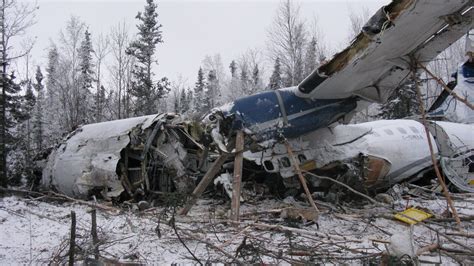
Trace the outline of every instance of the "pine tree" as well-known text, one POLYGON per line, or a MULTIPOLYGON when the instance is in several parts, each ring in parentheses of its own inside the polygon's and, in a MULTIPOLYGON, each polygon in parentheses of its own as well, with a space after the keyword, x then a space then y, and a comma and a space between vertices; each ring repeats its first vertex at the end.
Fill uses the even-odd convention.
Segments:
POLYGON ((205 111, 206 105, 204 101, 204 91, 205 87, 204 74, 202 69, 200 66, 198 73, 197 81, 196 81, 193 93, 193 97, 194 109, 200 114, 201 114, 205 111))
POLYGON ((244 95, 248 95, 252 94, 252 83, 249 77, 248 69, 248 65, 247 64, 243 64, 240 68, 241 68, 240 77, 240 86, 242 91, 244 95))
POLYGON ((46 86, 47 90, 48 106, 52 106, 53 105, 53 101, 58 98, 58 89, 59 89, 57 85, 58 81, 58 76, 59 54, 57 49, 54 45, 49 49, 48 54, 48 61, 46 70, 47 76, 46 86))
POLYGON ((183 89, 180 91, 179 102, 179 107, 178 112, 182 114, 188 111, 189 109, 189 104, 187 94, 185 89, 183 89))
POLYGON ((37 152, 41 152, 43 149, 43 144, 44 142, 43 137, 44 133, 43 126, 43 117, 44 107, 43 109, 44 101, 44 87, 42 83, 44 77, 39 66, 38 66, 36 71, 35 78, 36 82, 34 85, 37 95, 36 103, 33 118, 33 131, 35 146, 37 152))
POLYGON ((231 76, 232 78, 236 78, 237 72, 236 74, 237 68, 237 66, 235 60, 232 60, 229 66, 230 72, 231 72, 231 76))
MULTIPOLYGON (((91 117, 91 113, 92 109, 89 102, 92 95, 91 91, 95 73, 94 70, 94 65, 92 55, 94 51, 93 50, 90 34, 86 29, 85 34, 78 52, 79 56, 79 69, 80 73, 79 78, 80 87, 74 100, 76 101, 76 125, 83 123, 87 123, 93 120, 91 117)), ((97 88, 98 92, 101 88, 97 88)))
POLYGON ((251 92, 252 94, 258 92, 261 88, 260 72, 259 65, 257 64, 255 64, 252 73, 252 90, 251 92))
POLYGON ((381 106, 379 116, 384 119, 399 119, 408 117, 419 113, 419 104, 417 100, 417 94, 414 82, 412 79, 409 79, 400 86, 393 91, 386 102, 381 106))
POLYGON ((19 103, 19 99, 18 92, 21 88, 14 82, 14 75, 10 68, 12 65, 12 61, 25 55, 32 46, 18 49, 18 44, 23 42, 17 37, 25 36, 25 32, 27 32, 28 28, 35 24, 34 16, 37 6, 14 0, 2 0, 0 7, 0 87, 1 85, 0 94, 0 186, 6 187, 9 180, 7 162, 7 158, 9 151, 8 146, 12 140, 9 130, 14 126, 15 114, 10 112, 14 112, 19 103), (14 54, 9 54, 14 50, 14 54))
POLYGON ((99 86, 101 87, 97 90, 95 98, 95 105, 94 103, 95 109, 95 117, 94 121, 96 122, 100 122, 104 121, 104 114, 107 98, 106 94, 106 90, 104 86, 102 85, 99 86))
POLYGON ((15 83, 16 76, 13 73, 7 77, 6 96, 5 106, 7 115, 6 118, 6 128, 7 126, 6 139, 8 140, 6 148, 8 154, 9 168, 9 183, 12 184, 19 185, 23 176, 31 173, 31 161, 29 145, 30 136, 29 135, 29 122, 31 109, 34 105, 35 99, 30 82, 23 82, 26 86, 25 95, 20 95, 21 89, 20 84, 15 83))
POLYGON ((208 74, 206 88, 207 86, 205 97, 206 95, 207 108, 206 112, 207 111, 215 107, 216 105, 216 100, 220 93, 219 90, 219 82, 217 78, 216 74, 214 70, 210 70, 208 74))
POLYGON ((274 90, 281 88, 283 84, 281 74, 281 67, 279 58, 278 57, 275 61, 274 68, 272 74, 270 78, 270 82, 269 83, 268 88, 274 90))
POLYGON ((61 79, 63 78, 60 72, 60 60, 58 51, 56 46, 54 45, 48 50, 48 61, 46 69, 46 80, 45 103, 44 110, 45 108, 44 120, 49 122, 45 124, 44 133, 44 142, 47 147, 53 145, 62 138, 63 134, 68 131, 67 126, 68 116, 66 110, 66 103, 67 101, 64 96, 65 92, 61 88, 61 79))
POLYGON ((133 111, 135 115, 143 115, 156 113, 158 109, 156 103, 159 99, 164 98, 170 89, 169 82, 163 80, 157 83, 154 82, 152 68, 155 61, 154 56, 157 44, 162 42, 162 33, 160 29, 162 25, 158 23, 157 5, 151 0, 147 0, 147 4, 143 13, 139 12, 136 17, 141 23, 137 25, 138 31, 138 39, 132 42, 126 52, 135 57, 136 61, 132 71, 132 87, 129 92, 136 100, 135 106, 133 111))
POLYGON ((186 104, 188 105, 183 105, 183 110, 184 110, 188 111, 193 109, 194 105, 194 99, 193 95, 194 93, 192 89, 188 89, 186 94, 186 104))

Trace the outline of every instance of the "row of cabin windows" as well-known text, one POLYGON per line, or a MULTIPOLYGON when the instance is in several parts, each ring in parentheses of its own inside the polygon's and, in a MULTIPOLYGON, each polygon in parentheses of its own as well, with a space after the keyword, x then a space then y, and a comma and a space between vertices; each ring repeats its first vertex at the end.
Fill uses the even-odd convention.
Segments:
MULTIPOLYGON (((288 168, 291 166, 291 162, 289 158, 285 156, 283 157, 282 157, 278 160, 280 168, 288 168)), ((269 171, 271 171, 275 170, 275 168, 270 160, 265 160, 264 163, 265 168, 269 171)), ((302 163, 306 161, 307 159, 305 155, 303 154, 299 154, 297 157, 300 163, 302 163)))
MULTIPOLYGON (((403 128, 399 127, 397 127, 397 130, 402 134, 408 134, 407 130, 403 128)), ((418 129, 412 126, 409 127, 411 131, 412 132, 416 134, 418 134, 420 133, 418 129)), ((388 135, 394 135, 394 132, 390 129, 385 129, 384 132, 388 135)), ((376 132, 372 133, 379 138, 380 136, 381 135, 376 132)))

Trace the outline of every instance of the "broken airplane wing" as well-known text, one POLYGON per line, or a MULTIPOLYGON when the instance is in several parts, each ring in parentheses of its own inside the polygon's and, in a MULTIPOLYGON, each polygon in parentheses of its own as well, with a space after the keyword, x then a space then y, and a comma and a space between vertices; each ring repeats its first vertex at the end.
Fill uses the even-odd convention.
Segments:
POLYGON ((309 98, 326 99, 347 98, 353 96, 358 96, 370 102, 384 102, 390 94, 410 73, 417 63, 425 64, 433 59, 455 41, 459 39, 473 27, 474 10, 472 8, 472 0, 394 0, 388 5, 383 7, 372 17, 348 48, 337 54, 328 62, 317 69, 302 82, 298 85, 298 96, 309 98))

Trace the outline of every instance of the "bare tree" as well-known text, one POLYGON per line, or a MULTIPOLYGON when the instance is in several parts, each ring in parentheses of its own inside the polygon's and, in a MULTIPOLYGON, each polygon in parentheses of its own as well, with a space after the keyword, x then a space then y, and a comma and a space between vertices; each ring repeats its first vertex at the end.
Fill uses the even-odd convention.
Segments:
POLYGON ((26 3, 20 3, 15 0, 2 0, 0 10, 0 30, 2 35, 0 44, 1 54, 1 86, 2 86, 0 98, 0 186, 6 186, 8 181, 7 172, 7 152, 6 145, 9 140, 7 139, 8 123, 6 114, 8 110, 8 104, 7 99, 11 84, 11 77, 8 76, 7 72, 9 71, 8 67, 12 61, 27 54, 32 47, 27 48, 26 51, 15 51, 13 45, 10 44, 14 39, 24 37, 28 28, 35 24, 35 11, 38 7, 35 5, 30 5, 26 3))
POLYGON ((299 6, 290 0, 286 0, 280 5, 271 27, 268 32, 269 43, 268 44, 271 55, 271 61, 274 62, 278 57, 281 63, 285 86, 293 86, 298 84, 304 78, 303 74, 304 62, 304 51, 307 40, 307 34, 304 22, 301 18, 299 6))
POLYGON ((202 62, 203 70, 206 74, 207 73, 212 70, 216 73, 216 76, 219 81, 224 81, 225 77, 225 70, 222 61, 221 55, 217 53, 218 54, 210 55, 206 55, 202 62))
POLYGON ((102 63, 105 58, 110 52, 110 46, 109 37, 106 35, 100 34, 95 42, 94 49, 94 55, 96 59, 96 86, 95 109, 95 113, 96 111, 95 118, 96 122, 99 122, 103 120, 104 96, 102 91, 101 74, 101 69, 102 63))
POLYGON ((241 84, 243 92, 243 95, 249 95, 265 89, 265 87, 263 84, 263 78, 265 70, 264 64, 264 60, 262 52, 258 48, 249 49, 241 55, 237 61, 238 68, 241 70, 241 84), (247 80, 242 79, 242 73, 245 73, 247 80))
POLYGON ((357 10, 353 8, 349 8, 349 16, 350 22, 349 29, 348 42, 352 41, 357 35, 361 32, 362 28, 369 19, 370 17, 370 13, 367 7, 361 7, 358 12, 357 10))
POLYGON ((75 128, 83 121, 80 115, 81 104, 86 104, 79 100, 81 98, 81 88, 79 80, 79 72, 80 65, 79 54, 78 52, 84 35, 85 25, 78 17, 72 16, 67 23, 65 31, 60 31, 60 67, 59 71, 62 72, 59 83, 61 88, 61 93, 60 101, 66 116, 64 118, 67 131, 73 130, 75 128))
POLYGON ((117 103, 117 118, 128 117, 128 105, 129 107, 128 98, 129 100, 128 92, 129 76, 132 57, 125 52, 130 42, 128 27, 124 21, 112 27, 110 35, 112 56, 113 56, 113 65, 109 68, 113 81, 115 90, 118 98, 117 103))

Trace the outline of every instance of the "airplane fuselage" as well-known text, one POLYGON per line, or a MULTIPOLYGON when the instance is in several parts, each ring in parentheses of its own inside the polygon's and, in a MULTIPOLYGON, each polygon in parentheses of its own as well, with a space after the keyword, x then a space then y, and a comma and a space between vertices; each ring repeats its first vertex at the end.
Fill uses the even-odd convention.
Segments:
POLYGON ((221 112, 228 129, 234 129, 245 128, 249 130, 258 141, 262 141, 278 137, 281 135, 288 138, 294 138, 315 130, 325 127, 343 118, 357 108, 357 97, 341 99, 314 99, 302 98, 295 95, 296 87, 288 88, 271 91, 267 91, 238 99, 225 108, 218 108, 221 112))

